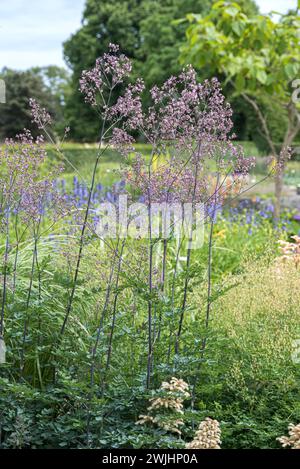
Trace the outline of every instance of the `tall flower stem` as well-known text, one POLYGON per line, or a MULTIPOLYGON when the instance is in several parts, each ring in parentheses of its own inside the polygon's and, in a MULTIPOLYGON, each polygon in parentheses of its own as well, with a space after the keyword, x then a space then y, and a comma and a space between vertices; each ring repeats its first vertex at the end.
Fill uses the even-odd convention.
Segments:
POLYGON ((28 290, 27 295, 25 313, 25 317, 23 329, 23 333, 21 350, 20 359, 20 377, 23 377, 25 365, 25 348, 28 329, 29 317, 28 311, 32 293, 34 274, 37 251, 38 236, 36 234, 34 237, 34 245, 33 249, 32 260, 28 290))
POLYGON ((151 190, 150 186, 151 182, 151 169, 154 156, 155 152, 155 146, 152 150, 151 156, 148 168, 148 219, 149 251, 149 263, 148 284, 149 288, 148 311, 148 344, 147 365, 146 388, 149 389, 150 387, 152 368, 153 347, 152 338, 152 304, 153 274, 153 251, 152 228, 151 198, 151 190))
MULTIPOLYGON (((211 221, 209 238, 208 255, 208 273, 207 296, 207 304, 206 308, 205 325, 205 330, 207 330, 209 325, 210 314, 211 308, 211 303, 212 281, 212 251, 214 223, 214 214, 211 221)), ((204 352, 206 345, 207 340, 207 336, 205 336, 202 342, 202 348, 201 355, 203 359, 204 352)))
POLYGON ((7 209, 6 220, 6 233, 5 250, 4 257, 3 288, 2 298, 1 309, 0 330, 0 337, 3 337, 4 329, 4 317, 6 300, 7 288, 7 266, 8 262, 9 244, 9 209, 7 209))
MULTIPOLYGON (((202 364, 206 347, 207 339, 207 333, 209 325, 210 316, 212 300, 211 298, 212 286, 212 263, 213 257, 212 253, 213 243, 213 234, 216 214, 217 200, 217 196, 221 186, 219 184, 220 176, 219 172, 218 174, 215 191, 214 192, 213 212, 211 215, 211 221, 210 226, 208 246, 207 273, 207 298, 206 303, 205 326, 205 335, 202 341, 201 353, 200 354, 202 364)), ((191 405, 193 409, 194 407, 196 386, 198 381, 199 375, 199 369, 197 374, 196 374, 192 389, 191 398, 191 405)))
MULTIPOLYGON (((106 113, 102 123, 99 144, 99 148, 93 170, 91 183, 89 189, 87 205, 84 216, 84 220, 82 225, 78 252, 77 259, 71 292, 69 296, 68 302, 64 319, 60 331, 60 338, 64 333, 68 319, 71 312, 75 294, 82 257, 86 229, 88 224, 88 220, 95 183, 96 175, 100 159, 105 150, 101 151, 101 148, 105 131, 106 119, 106 113)), ((111 89, 110 94, 108 100, 108 104, 109 104, 111 93, 111 89)))
POLYGON ((74 278, 73 279, 71 292, 69 296, 68 302, 64 319, 60 331, 60 337, 64 334, 68 319, 71 312, 78 279, 79 272, 82 258, 84 242, 88 219, 91 203, 92 194, 94 189, 95 183, 95 179, 98 166, 100 158, 100 154, 98 153, 94 167, 92 177, 92 181, 90 186, 88 198, 87 207, 85 211, 84 219, 81 231, 80 239, 79 244, 79 248, 75 270, 74 278))
POLYGON ((147 367, 147 372, 146 387, 148 388, 150 387, 151 375, 152 355, 153 351, 152 344, 152 297, 151 299, 153 285, 152 281, 153 261, 153 245, 150 237, 149 252, 149 274, 148 279, 149 285, 149 289, 148 312, 148 344, 147 367))
MULTIPOLYGON (((97 330, 96 338, 95 343, 92 349, 91 353, 90 376, 90 389, 88 394, 87 403, 87 417, 86 434, 87 446, 90 447, 90 434, 91 412, 91 404, 93 397, 94 393, 95 375, 96 355, 100 339, 101 333, 103 328, 104 318, 108 307, 111 291, 112 285, 112 281, 114 276, 115 268, 115 262, 118 256, 119 237, 117 241, 117 246, 114 252, 114 256, 112 262, 111 267, 105 299, 97 330)), ((103 391, 104 380, 103 378, 102 385, 102 393, 103 391)), ((119 267, 121 256, 119 256, 119 267)))
MULTIPOLYGON (((179 351, 179 343, 181 335, 186 307, 188 288, 190 277, 189 279, 190 271, 191 253, 192 231, 193 229, 191 225, 191 229, 190 236, 188 242, 188 246, 186 262, 186 275, 184 285, 183 298, 178 328, 175 343, 175 355, 178 355, 179 351)), ((199 162, 197 156, 195 175, 193 191, 192 198, 192 208, 194 205, 197 188, 198 170, 199 162)), ((198 155, 200 152, 200 147, 198 150, 198 155)))
MULTIPOLYGON (((167 254, 168 240, 164 237, 163 244, 163 253, 162 264, 161 285, 161 293, 164 294, 165 290, 166 276, 167 258, 167 254)), ((160 308, 158 321, 158 325, 157 340, 160 341, 161 334, 162 318, 162 308, 160 308)))
POLYGON ((13 297, 15 294, 16 285, 17 275, 18 258, 19 254, 19 242, 20 244, 18 229, 18 214, 17 212, 15 219, 15 227, 16 247, 14 260, 13 275, 13 285, 12 289, 13 293, 13 297))
MULTIPOLYGON (((116 288, 116 292, 115 292, 113 304, 112 319, 110 331, 108 347, 106 364, 105 369, 105 375, 106 375, 109 369, 112 351, 112 345, 114 332, 116 323, 117 305, 119 294, 118 289, 119 285, 119 281, 121 269, 122 259, 123 250, 125 245, 125 240, 123 240, 121 248, 120 253, 117 270, 115 288, 116 288)), ((103 390, 105 383, 103 378, 103 383, 102 388, 103 390)))
MULTIPOLYGON (((180 252, 182 245, 182 240, 178 239, 178 245, 176 251, 175 264, 172 277, 171 298, 171 310, 174 316, 175 294, 175 286, 178 269, 180 252)), ((172 323, 170 321, 169 332, 169 340, 167 356, 167 362, 169 365, 170 361, 172 345, 172 338, 173 330, 172 326, 173 320, 172 323)))
MULTIPOLYGON (((117 244, 112 261, 110 273, 108 281, 108 285, 106 290, 106 294, 104 304, 100 318, 99 325, 97 329, 96 339, 91 355, 90 379, 91 390, 93 388, 95 379, 94 380, 95 374, 95 365, 97 349, 99 344, 101 334, 103 327, 104 319, 108 306, 112 287, 112 283, 115 271, 116 264, 116 260, 118 256, 119 240, 118 238, 117 244)), ((119 263, 121 258, 119 257, 119 263)))

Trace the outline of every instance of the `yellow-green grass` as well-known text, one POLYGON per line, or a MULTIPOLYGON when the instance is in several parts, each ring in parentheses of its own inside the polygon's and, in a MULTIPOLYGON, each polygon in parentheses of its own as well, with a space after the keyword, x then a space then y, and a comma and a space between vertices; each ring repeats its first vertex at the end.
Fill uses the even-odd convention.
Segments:
MULTIPOLYGON (((249 396, 249 391, 265 384, 289 388, 296 384, 296 380, 300 378, 300 365, 293 360, 293 356, 295 341, 300 339, 300 271, 292 261, 284 262, 278 258, 270 264, 261 262, 249 264, 247 271, 242 275, 231 279, 237 286, 230 290, 213 305, 212 322, 213 329, 217 330, 229 339, 231 353, 224 352, 224 369, 226 382, 240 393, 249 396)), ((254 405, 256 401, 255 392, 251 392, 254 405)))

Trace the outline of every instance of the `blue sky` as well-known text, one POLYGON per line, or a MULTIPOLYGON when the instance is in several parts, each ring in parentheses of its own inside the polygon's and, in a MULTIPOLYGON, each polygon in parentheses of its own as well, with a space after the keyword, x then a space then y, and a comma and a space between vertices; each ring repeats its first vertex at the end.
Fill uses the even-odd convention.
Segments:
MULTIPOLYGON (((24 69, 34 66, 40 66, 52 64, 64 66, 62 51, 62 43, 74 32, 80 27, 81 18, 85 0, 0 0, 0 69, 4 66, 17 69, 24 69)), ((283 12, 296 6, 297 0, 256 0, 262 12, 266 13, 272 10, 283 12)))
POLYGON ((34 66, 41 66, 51 64, 64 65, 62 54, 62 43, 74 32, 80 27, 82 13, 85 0, 0 0, 0 69, 4 66, 19 69, 24 69, 34 66))

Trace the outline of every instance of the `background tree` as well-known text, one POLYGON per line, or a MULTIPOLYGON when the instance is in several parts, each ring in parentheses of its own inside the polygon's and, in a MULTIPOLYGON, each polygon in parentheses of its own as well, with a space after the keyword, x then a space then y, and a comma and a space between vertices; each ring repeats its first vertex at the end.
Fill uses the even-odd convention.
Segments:
POLYGON ((40 78, 41 77, 48 94, 48 98, 51 102, 51 107, 54 111, 55 125, 55 129, 58 133, 62 133, 65 127, 65 118, 64 111, 66 102, 71 91, 70 84, 70 73, 67 69, 54 65, 50 65, 43 67, 36 67, 31 70, 40 78))
MULTIPOLYGON (((128 56, 134 60, 134 75, 144 77, 147 87, 151 87, 155 83, 160 84, 172 74, 177 74, 181 67, 179 60, 179 49, 185 39, 185 24, 175 24, 174 20, 181 18, 192 11, 196 13, 208 13, 213 0, 117 0, 113 2, 109 0, 87 0, 83 15, 82 26, 64 45, 65 59, 73 72, 72 81, 72 92, 67 101, 67 120, 71 127, 71 135, 74 139, 90 141, 97 138, 97 125, 92 111, 86 107, 78 90, 78 83, 82 70, 90 68, 94 65, 96 58, 103 54, 110 42, 120 44, 122 51, 128 56)), ((244 4, 249 14, 257 13, 257 7, 253 1, 240 0, 239 3, 244 4)))
MULTIPOLYGON (((279 163, 280 157, 285 148, 292 144, 300 129, 300 121, 297 109, 297 105, 292 98, 293 91, 292 84, 298 75, 300 66, 300 55, 299 30, 300 20, 296 11, 280 16, 280 21, 276 23, 270 15, 256 15, 249 17, 238 3, 219 1, 213 5, 209 14, 204 16, 195 14, 188 15, 187 19, 191 23, 187 30, 187 41, 182 50, 182 56, 184 60, 199 68, 209 65, 212 71, 223 79, 224 83, 232 87, 234 96, 241 96, 247 104, 255 113, 257 117, 257 132, 261 134, 266 142, 268 147, 279 163), (283 142, 278 149, 267 114, 262 111, 261 103, 265 101, 270 103, 282 112, 280 116, 284 134, 283 142)), ((279 214, 283 182, 283 168, 275 176, 276 218, 279 214)))
POLYGON ((0 78, 4 80, 6 85, 6 104, 1 104, 0 125, 0 139, 14 136, 25 128, 31 130, 33 134, 37 134, 36 125, 32 123, 32 118, 29 107, 29 99, 34 98, 44 107, 48 109, 56 123, 55 130, 60 131, 63 125, 64 119, 63 109, 68 87, 68 71, 55 66, 42 68, 36 68, 25 71, 17 71, 6 68, 4 68, 0 74, 0 78))

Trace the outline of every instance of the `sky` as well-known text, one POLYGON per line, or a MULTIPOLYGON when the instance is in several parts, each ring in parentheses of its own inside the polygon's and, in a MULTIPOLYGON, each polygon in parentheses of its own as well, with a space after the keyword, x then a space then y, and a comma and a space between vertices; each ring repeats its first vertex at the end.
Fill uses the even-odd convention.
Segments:
MULTIPOLYGON (((65 66, 62 51, 62 43, 69 38, 71 34, 80 28, 85 0, 0 0, 0 70, 5 66, 10 68, 23 70, 35 66, 43 66, 51 64, 65 66)), ((262 13, 267 13, 273 10, 284 12, 296 6, 298 0, 256 0, 262 13)))
POLYGON ((0 69, 4 66, 16 69, 25 69, 34 66, 42 66, 52 64, 61 66, 65 66, 62 53, 62 43, 70 37, 70 35, 80 28, 83 9, 86 0, 0 0, 0 69))

